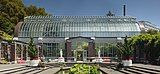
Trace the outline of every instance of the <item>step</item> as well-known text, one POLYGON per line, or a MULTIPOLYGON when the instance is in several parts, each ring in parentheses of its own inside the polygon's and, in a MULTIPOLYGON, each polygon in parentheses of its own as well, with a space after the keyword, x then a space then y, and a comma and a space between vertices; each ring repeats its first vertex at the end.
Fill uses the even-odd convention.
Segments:
POLYGON ((147 73, 140 71, 129 68, 123 70, 128 71, 132 73, 139 74, 149 74, 151 73, 147 73))
POLYGON ((121 70, 117 70, 116 67, 112 67, 110 68, 116 71, 119 71, 120 73, 129 74, 134 74, 131 72, 127 71, 123 69, 121 70))
POLYGON ((4 73, 11 74, 23 71, 33 69, 31 68, 26 68, 28 67, 24 68, 18 69, 7 71, 4 73))
POLYGON ((132 69, 141 71, 152 74, 155 73, 160 73, 160 72, 156 71, 158 70, 147 69, 149 68, 137 67, 134 66, 130 68, 132 69))
POLYGON ((105 74, 124 74, 118 71, 116 71, 112 69, 104 68, 100 68, 100 71, 101 69, 104 73, 105 71, 105 74))

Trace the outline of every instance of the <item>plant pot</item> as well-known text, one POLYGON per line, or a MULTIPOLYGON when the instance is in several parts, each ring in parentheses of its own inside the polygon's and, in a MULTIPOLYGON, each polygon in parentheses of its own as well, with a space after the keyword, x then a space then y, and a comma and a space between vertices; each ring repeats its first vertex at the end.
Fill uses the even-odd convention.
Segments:
POLYGON ((38 66, 38 65, 40 61, 41 60, 30 60, 29 62, 29 66, 35 67, 38 66))
POLYGON ((132 66, 132 60, 122 60, 122 64, 125 66, 132 66))

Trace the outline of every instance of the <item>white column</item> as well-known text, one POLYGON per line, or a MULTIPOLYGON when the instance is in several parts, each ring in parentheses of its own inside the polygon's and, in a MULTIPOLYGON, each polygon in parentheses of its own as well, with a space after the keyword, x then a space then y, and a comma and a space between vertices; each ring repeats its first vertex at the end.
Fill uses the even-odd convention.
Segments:
POLYGON ((16 54, 17 45, 15 41, 15 52, 14 50, 15 54, 14 52, 15 56, 14 55, 15 58, 14 63, 17 63, 17 59, 16 54))
POLYGON ((14 52, 15 56, 14 55, 15 59, 14 62, 17 63, 17 59, 16 54, 17 45, 16 41, 18 40, 18 37, 14 37, 13 39, 15 44, 15 52, 14 50, 15 54, 14 52))

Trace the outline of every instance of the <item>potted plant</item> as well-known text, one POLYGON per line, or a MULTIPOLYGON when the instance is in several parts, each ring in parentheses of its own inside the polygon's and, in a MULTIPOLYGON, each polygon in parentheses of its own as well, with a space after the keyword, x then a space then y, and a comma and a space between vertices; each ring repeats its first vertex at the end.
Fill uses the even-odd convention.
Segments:
POLYGON ((127 39, 127 35, 124 40, 124 41, 123 45, 122 43, 118 43, 117 45, 119 49, 119 52, 122 58, 122 64, 125 66, 132 66, 132 60, 133 50, 130 43, 127 39))
POLYGON ((38 58, 38 51, 35 46, 34 43, 33 38, 30 38, 30 40, 28 48, 28 54, 30 58, 29 65, 30 66, 38 66, 38 64, 40 61, 38 58))

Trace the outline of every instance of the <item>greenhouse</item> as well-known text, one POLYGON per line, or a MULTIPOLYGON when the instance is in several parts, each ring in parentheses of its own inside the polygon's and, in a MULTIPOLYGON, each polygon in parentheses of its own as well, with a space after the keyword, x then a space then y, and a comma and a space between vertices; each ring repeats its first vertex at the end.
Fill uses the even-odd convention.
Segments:
MULTIPOLYGON (((46 58, 56 58, 60 56, 59 51, 61 48, 63 51, 63 56, 66 58, 71 58, 71 59, 76 56, 75 55, 81 56, 81 59, 85 59, 88 57, 96 57, 97 53, 96 48, 100 46, 101 47, 105 46, 109 44, 115 44, 119 41, 123 41, 124 37, 126 36, 131 37, 131 36, 139 34, 141 30, 136 20, 136 18, 128 16, 29 16, 24 18, 24 21, 17 24, 15 32, 15 37, 17 37, 19 42, 20 41, 28 43, 31 36, 32 37, 33 37, 36 45, 39 45, 41 50, 39 52, 46 58), (78 51, 77 53, 74 51, 78 51)), ((115 52, 115 48, 111 49, 106 52, 102 47, 101 52, 101 56, 104 57, 108 56, 113 57, 116 55, 115 52)))

